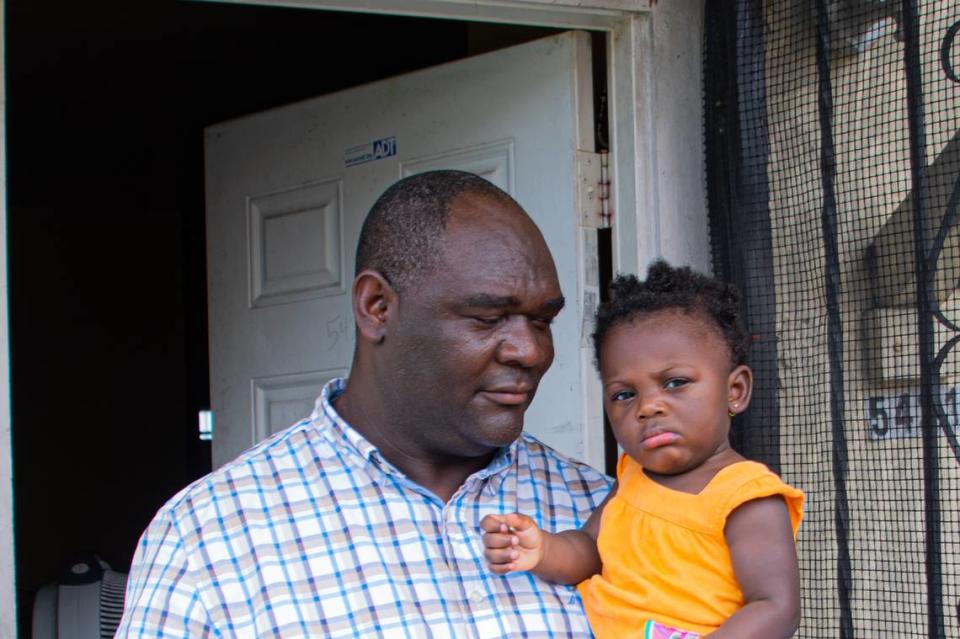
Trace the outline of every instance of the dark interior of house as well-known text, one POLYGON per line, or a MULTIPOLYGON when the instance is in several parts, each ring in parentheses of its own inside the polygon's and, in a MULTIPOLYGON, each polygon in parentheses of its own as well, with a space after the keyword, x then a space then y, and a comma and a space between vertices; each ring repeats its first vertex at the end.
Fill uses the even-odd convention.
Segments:
POLYGON ((210 444, 197 438, 197 412, 209 407, 205 283, 203 128, 224 120, 547 35, 552 31, 523 27, 181 0, 6 0, 7 147, 11 381, 18 616, 20 637, 30 637, 31 602, 39 587, 55 581, 73 560, 97 555, 119 571, 127 572, 138 538, 158 507, 181 488, 210 470, 210 444))

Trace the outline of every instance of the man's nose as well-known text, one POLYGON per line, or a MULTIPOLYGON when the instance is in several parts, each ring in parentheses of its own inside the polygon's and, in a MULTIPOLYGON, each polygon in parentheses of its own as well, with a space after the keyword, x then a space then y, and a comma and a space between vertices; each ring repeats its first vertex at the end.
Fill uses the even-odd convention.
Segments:
POLYGON ((551 333, 549 327, 536 327, 530 319, 523 317, 509 319, 506 324, 503 335, 497 350, 497 358, 500 363, 527 368, 547 368, 552 362, 554 353, 551 333))

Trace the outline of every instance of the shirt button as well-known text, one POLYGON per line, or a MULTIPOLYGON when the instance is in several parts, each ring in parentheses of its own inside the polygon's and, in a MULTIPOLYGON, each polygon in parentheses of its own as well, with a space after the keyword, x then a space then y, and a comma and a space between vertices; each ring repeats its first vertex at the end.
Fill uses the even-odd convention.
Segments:
POLYGON ((469 593, 469 597, 471 601, 477 604, 481 603, 485 598, 484 594, 478 590, 474 590, 469 593))

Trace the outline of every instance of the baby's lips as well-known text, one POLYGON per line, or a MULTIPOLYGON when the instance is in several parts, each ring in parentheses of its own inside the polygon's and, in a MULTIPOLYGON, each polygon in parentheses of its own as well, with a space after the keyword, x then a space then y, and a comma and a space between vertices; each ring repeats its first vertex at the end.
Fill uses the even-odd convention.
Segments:
POLYGON ((671 444, 675 442, 679 439, 679 434, 672 432, 662 432, 647 438, 642 442, 645 449, 649 450, 671 444))

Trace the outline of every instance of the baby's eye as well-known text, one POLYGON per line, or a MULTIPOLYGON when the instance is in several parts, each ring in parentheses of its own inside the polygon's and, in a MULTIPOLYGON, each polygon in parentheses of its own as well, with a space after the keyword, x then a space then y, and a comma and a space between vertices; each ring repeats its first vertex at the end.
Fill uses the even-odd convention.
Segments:
POLYGON ((686 385, 690 381, 683 378, 671 378, 664 384, 664 388, 671 390, 680 388, 686 385))
POLYGON ((619 391, 611 395, 611 401, 615 402, 628 400, 634 397, 636 395, 632 391, 622 390, 624 391, 619 391))

